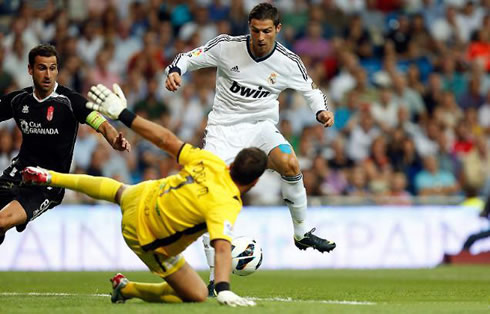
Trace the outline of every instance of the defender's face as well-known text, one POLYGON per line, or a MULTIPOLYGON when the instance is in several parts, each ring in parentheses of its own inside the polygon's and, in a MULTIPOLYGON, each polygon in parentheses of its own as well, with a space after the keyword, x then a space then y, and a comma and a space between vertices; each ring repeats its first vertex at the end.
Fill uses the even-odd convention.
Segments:
POLYGON ((268 19, 264 20, 252 19, 249 24, 249 26, 251 37, 251 49, 255 57, 262 57, 266 55, 273 49, 275 42, 276 36, 280 31, 281 27, 280 23, 276 28, 272 20, 268 19))
POLYGON ((56 56, 47 57, 41 56, 36 56, 34 64, 32 67, 29 64, 29 73, 32 77, 35 89, 41 91, 46 94, 50 94, 53 90, 57 79, 58 71, 57 59, 56 56))

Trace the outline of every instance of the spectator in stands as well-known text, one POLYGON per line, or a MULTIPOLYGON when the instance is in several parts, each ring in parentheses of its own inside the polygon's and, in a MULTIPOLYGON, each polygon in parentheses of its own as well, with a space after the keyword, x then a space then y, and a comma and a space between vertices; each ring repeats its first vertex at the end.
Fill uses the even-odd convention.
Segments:
POLYGON ((452 173, 439 169, 439 166, 436 157, 432 155, 424 156, 423 163, 424 169, 415 176, 415 187, 419 195, 424 196, 440 195, 445 196, 454 195, 460 191, 459 185, 452 173))
POLYGON ((21 37, 15 37, 13 41, 12 47, 12 51, 7 54, 3 62, 4 69, 13 76, 15 83, 18 87, 24 86, 28 86, 32 85, 32 79, 30 75, 25 70, 25 65, 28 64, 28 55, 25 51, 24 43, 21 37), (24 69, 23 71, 19 69, 24 69))
POLYGON ((432 116, 433 116, 435 123, 441 125, 444 129, 448 129, 453 130, 463 117, 463 112, 459 107, 457 103, 453 93, 451 91, 441 92, 440 96, 439 101, 435 108, 432 116))
POLYGON ((339 53, 338 59, 339 63, 339 73, 331 80, 330 85, 330 90, 329 94, 332 99, 337 102, 341 102, 347 92, 356 86, 356 81, 355 76, 359 66, 358 58, 354 54, 349 51, 342 50, 339 53))
POLYGON ((444 91, 449 91, 453 93, 457 99, 464 93, 467 87, 466 79, 463 74, 456 70, 456 61, 453 55, 447 54, 449 55, 442 56, 442 71, 441 76, 442 74, 442 82, 444 91))
POLYGON ((322 195, 335 196, 343 194, 347 186, 347 180, 343 172, 332 169, 328 167, 328 164, 324 158, 320 155, 316 155, 313 160, 311 171, 318 177, 319 187, 319 194, 322 195))
POLYGON ((480 108, 478 111, 478 120, 484 131, 483 131, 487 136, 490 135, 490 88, 486 93, 486 98, 485 102, 480 108))
POLYGON ((389 190, 385 197, 381 198, 382 203, 386 205, 402 205, 407 206, 412 204, 412 198, 411 194, 407 191, 407 180, 405 176, 402 172, 395 172, 391 177, 390 185, 389 190))
POLYGON ((358 94, 361 102, 372 103, 379 100, 379 93, 370 83, 366 72, 362 67, 356 68, 354 73, 355 83, 354 89, 358 94))
POLYGON ((441 126, 436 119, 432 119, 424 122, 421 134, 415 135, 414 139, 416 146, 417 152, 423 157, 429 155, 435 155, 438 151, 439 147, 437 143, 441 130, 441 126))
POLYGON ((473 187, 479 192, 486 192, 483 191, 485 187, 490 185, 490 153, 487 141, 483 135, 475 139, 475 143, 472 149, 467 154, 462 157, 462 163, 464 179, 465 184, 473 187))
POLYGON ((387 38, 394 42, 396 52, 402 57, 406 55, 408 50, 408 45, 412 37, 412 33, 410 27, 410 23, 408 17, 404 15, 399 15, 396 23, 393 23, 394 27, 390 31, 387 36, 387 38))
POLYGON ((193 33, 197 32, 199 38, 198 42, 194 43, 195 46, 201 46, 205 45, 208 41, 214 38, 218 35, 217 28, 216 24, 209 19, 208 10, 205 6, 198 5, 194 7, 193 14, 193 21, 185 24, 180 28, 179 33, 179 37, 185 40, 189 38, 193 33))
POLYGON ((422 170, 422 160, 415 148, 414 142, 411 138, 407 137, 403 142, 402 153, 401 157, 399 157, 393 160, 394 166, 395 171, 399 171, 404 173, 408 181, 407 188, 412 194, 416 194, 415 178, 418 173, 422 170))
POLYGON ((153 77, 158 73, 160 73, 166 65, 167 61, 165 60, 162 48, 158 46, 157 35, 154 31, 147 31, 143 36, 143 48, 138 52, 131 57, 128 63, 128 71, 136 70, 142 73, 147 80, 153 77))
POLYGON ((74 148, 73 161, 74 165, 82 170, 82 172, 89 168, 92 160, 92 154, 96 149, 98 145, 98 141, 96 133, 92 132, 90 127, 86 125, 80 125, 77 135, 77 140, 74 148))
MULTIPOLYGON (((412 64, 408 67, 407 74, 407 86, 413 90, 415 92, 421 97, 425 94, 426 88, 425 84, 424 83, 421 79, 420 72, 419 68, 414 64, 412 64)), ((424 106, 424 111, 426 111, 426 106, 423 100, 421 99, 424 106)))
POLYGON ((480 92, 480 79, 477 77, 472 77, 469 81, 468 87, 467 91, 462 94, 459 101, 459 107, 463 110, 470 108, 474 108, 479 109, 483 104, 485 100, 484 96, 480 92))
POLYGON ((349 18, 347 14, 337 5, 335 0, 321 0, 321 6, 323 13, 323 17, 324 29, 326 29, 328 33, 332 32, 333 36, 340 36, 342 32, 345 28, 348 23, 349 18))
POLYGON ((455 127, 455 138, 453 143, 452 152, 462 157, 472 150, 474 145, 471 135, 469 127, 465 122, 461 120, 455 127))
POLYGON ((361 16, 359 15, 355 15, 351 17, 351 18, 349 23, 344 31, 343 36, 345 40, 345 44, 348 49, 358 54, 358 47, 364 42, 371 40, 367 31, 364 27, 361 16))
POLYGON ((350 196, 353 202, 360 203, 365 202, 365 199, 371 197, 371 193, 369 192, 366 172, 362 166, 357 166, 351 170, 349 176, 348 185, 346 189, 346 195, 350 196))
POLYGON ((410 28, 411 37, 410 42, 417 46, 420 50, 423 55, 427 55, 428 53, 433 52, 435 48, 434 46, 433 39, 430 34, 428 30, 422 13, 416 13, 412 18, 410 28))
POLYGON ((345 146, 345 140, 343 136, 337 136, 331 143, 331 147, 333 150, 333 157, 328 160, 328 167, 334 170, 344 172, 345 176, 346 172, 354 166, 354 161, 347 156, 345 146))
POLYGON ((347 153, 348 157, 356 162, 362 161, 369 156, 371 144, 374 140, 377 137, 381 134, 381 130, 377 127, 375 122, 369 110, 359 113, 359 123, 355 126, 350 134, 347 145, 347 153))
POLYGON ((401 74, 394 74, 392 77, 394 92, 393 94, 394 102, 401 106, 405 106, 408 110, 412 121, 417 121, 420 116, 426 114, 426 109, 422 99, 421 95, 409 87, 407 85, 407 81, 405 76, 401 74))
POLYGON ((102 49, 104 42, 103 38, 100 33, 101 33, 101 29, 98 21, 94 20, 87 20, 82 27, 82 37, 78 41, 77 46, 77 50, 79 55, 85 64, 92 66, 95 64, 96 57, 100 49, 102 49))
POLYGON ((115 41, 115 46, 114 59, 120 66, 118 69, 120 74, 124 73, 129 59, 136 53, 141 50, 142 46, 142 42, 139 37, 131 36, 130 32, 131 26, 131 21, 127 19, 119 20, 118 30, 115 41))
POLYGON ((99 83, 107 86, 111 86, 114 84, 119 83, 122 79, 110 66, 111 61, 113 56, 113 50, 110 46, 106 46, 97 52, 95 63, 95 67, 92 68, 87 75, 87 77, 84 88, 86 93, 91 86, 99 83))
POLYGON ((376 123, 381 129, 385 133, 391 133, 392 129, 398 125, 398 112, 400 104, 393 99, 391 89, 387 87, 382 87, 380 93, 379 102, 374 102, 371 106, 371 114, 374 119, 376 123))
POLYGON ((450 5, 446 7, 445 16, 440 17, 435 20, 427 21, 427 25, 430 25, 430 31, 433 38, 437 41, 437 45, 439 49, 443 48, 445 44, 456 45, 460 45, 464 40, 464 36, 461 31, 462 27, 462 21, 458 18, 456 8, 450 5))
POLYGON ((423 98, 428 114, 432 115, 435 108, 440 101, 440 99, 443 93, 443 88, 441 76, 438 72, 434 72, 429 75, 428 81, 428 85, 423 95, 423 98))
POLYGON ((147 94, 145 98, 140 100, 135 103, 133 110, 135 113, 149 120, 154 121, 164 126, 170 126, 170 111, 166 104, 161 100, 158 94, 159 88, 159 83, 156 77, 150 78, 147 83, 147 94))
POLYGON ((355 90, 351 90, 346 94, 346 98, 345 102, 342 102, 341 105, 336 108, 335 113, 335 123, 334 128, 341 132, 345 134, 349 134, 355 125, 355 118, 358 112, 358 108, 360 107, 358 94, 355 90))
POLYGON ((362 166, 365 168, 367 177, 369 190, 376 196, 385 195, 388 191, 393 171, 387 151, 385 137, 379 136, 372 143, 370 156, 362 162, 362 166))
POLYGON ((385 18, 382 12, 377 9, 376 4, 377 0, 366 0, 366 8, 360 12, 362 18, 363 26, 369 34, 369 36, 375 44, 381 44, 382 40, 383 33, 385 32, 385 24, 384 22, 385 18))
POLYGON ((308 57, 315 61, 321 61, 330 55, 332 52, 331 44, 323 36, 323 30, 321 25, 319 22, 311 21, 308 24, 306 34, 305 36, 297 40, 293 47, 293 51, 302 57, 308 57))

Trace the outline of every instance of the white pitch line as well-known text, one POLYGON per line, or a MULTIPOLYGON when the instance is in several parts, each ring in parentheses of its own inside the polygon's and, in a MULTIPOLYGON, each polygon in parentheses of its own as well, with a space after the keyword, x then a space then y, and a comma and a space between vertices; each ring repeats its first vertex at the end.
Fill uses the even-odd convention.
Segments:
MULTIPOLYGON (((330 304, 353 305, 376 305, 376 302, 358 301, 336 300, 299 300, 290 298, 286 298, 278 297, 269 298, 247 297, 252 300, 259 301, 285 302, 292 303, 311 303, 330 304)), ((0 292, 0 296, 57 296, 98 297, 109 297, 111 294, 88 294, 66 293, 44 292, 0 292)))
POLYGON ((257 301, 266 301, 281 302, 302 303, 311 303, 332 304, 354 305, 376 305, 376 302, 358 301, 336 300, 301 300, 289 298, 284 298, 278 297, 268 298, 246 297, 248 298, 257 301))

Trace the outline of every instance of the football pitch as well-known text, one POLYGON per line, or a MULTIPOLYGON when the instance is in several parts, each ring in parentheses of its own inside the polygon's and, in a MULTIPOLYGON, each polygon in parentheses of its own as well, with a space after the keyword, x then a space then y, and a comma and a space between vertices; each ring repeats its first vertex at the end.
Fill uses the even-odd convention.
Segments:
MULTIPOLYGON (((110 287, 109 278, 115 273, 111 272, 0 272, 0 313, 101 313, 105 314, 122 313, 256 313, 403 313, 490 313, 490 267, 480 266, 457 267, 453 266, 446 266, 433 269, 416 269, 350 270, 342 269, 320 270, 291 270, 271 271, 261 270, 251 276, 245 277, 232 276, 232 289, 240 295, 254 298, 258 305, 253 308, 232 308, 219 305, 213 298, 202 304, 153 304, 131 299, 124 304, 111 304, 109 299, 110 287)), ((128 279, 136 281, 159 282, 159 278, 147 272, 124 272, 128 279)), ((203 278, 208 276, 202 272, 203 278)))

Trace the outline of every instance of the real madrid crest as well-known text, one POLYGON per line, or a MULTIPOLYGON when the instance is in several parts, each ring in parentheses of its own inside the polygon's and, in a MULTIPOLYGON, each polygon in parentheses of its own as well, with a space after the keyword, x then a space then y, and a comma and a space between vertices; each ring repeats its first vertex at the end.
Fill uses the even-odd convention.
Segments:
POLYGON ((275 73, 271 73, 268 79, 268 82, 271 84, 275 84, 277 80, 277 74, 275 73))

